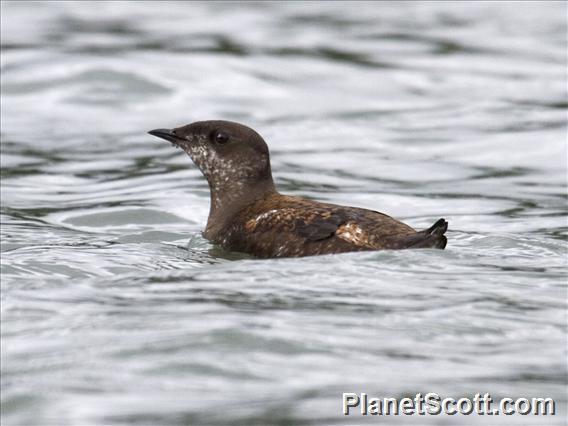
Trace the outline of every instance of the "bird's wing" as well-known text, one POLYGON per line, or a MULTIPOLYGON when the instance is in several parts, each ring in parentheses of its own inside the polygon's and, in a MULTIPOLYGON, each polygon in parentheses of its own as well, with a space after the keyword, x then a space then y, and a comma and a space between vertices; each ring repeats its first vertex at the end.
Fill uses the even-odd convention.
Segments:
POLYGON ((291 208, 283 208, 266 212, 246 222, 245 226, 248 231, 254 233, 286 233, 310 242, 323 240, 332 237, 340 226, 348 220, 342 212, 315 210, 308 211, 291 208))
MULTIPOLYGON (((234 250, 249 252, 261 257, 283 257, 298 256, 380 249, 382 241, 377 246, 377 238, 371 233, 375 227, 366 225, 365 220, 361 223, 361 212, 353 209, 312 206, 307 208, 290 207, 273 209, 252 217, 248 217, 244 224, 244 232, 235 232, 236 239, 232 239, 230 244, 234 250)), ((378 219, 382 221, 382 216, 378 219)))
POLYGON ((295 222, 294 231, 297 235, 306 239, 306 241, 318 241, 330 238, 335 235, 340 226, 346 222, 344 215, 334 213, 326 214, 316 213, 305 218, 296 219, 295 222))

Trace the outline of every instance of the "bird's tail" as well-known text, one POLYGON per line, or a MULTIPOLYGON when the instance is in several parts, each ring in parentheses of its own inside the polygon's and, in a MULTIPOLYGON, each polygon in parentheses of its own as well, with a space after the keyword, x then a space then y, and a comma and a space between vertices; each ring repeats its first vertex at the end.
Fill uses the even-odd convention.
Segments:
POLYGON ((448 223, 445 219, 441 218, 433 225, 429 228, 423 231, 421 231, 429 235, 442 235, 446 232, 448 227, 448 223))
POLYGON ((447 237, 444 235, 448 227, 448 222, 442 218, 437 221, 429 228, 418 232, 408 237, 408 248, 432 248, 445 249, 447 242, 447 237))

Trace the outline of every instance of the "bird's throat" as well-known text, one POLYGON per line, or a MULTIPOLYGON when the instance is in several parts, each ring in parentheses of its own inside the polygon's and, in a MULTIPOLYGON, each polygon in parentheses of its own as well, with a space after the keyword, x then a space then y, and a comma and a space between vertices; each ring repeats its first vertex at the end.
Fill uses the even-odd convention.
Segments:
POLYGON ((277 192, 271 176, 270 178, 257 181, 253 183, 235 182, 230 182, 220 187, 210 186, 211 201, 206 233, 221 231, 231 220, 237 213, 255 201, 266 197, 273 193, 277 192))

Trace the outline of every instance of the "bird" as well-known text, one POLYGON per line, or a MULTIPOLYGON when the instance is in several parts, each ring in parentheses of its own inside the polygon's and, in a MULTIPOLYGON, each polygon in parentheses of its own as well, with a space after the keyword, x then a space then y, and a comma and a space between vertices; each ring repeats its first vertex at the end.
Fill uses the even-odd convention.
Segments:
POLYGON ((208 120, 196 122, 176 128, 150 130, 149 134, 170 142, 187 153, 206 179, 210 190, 210 210, 203 237, 226 250, 246 253, 258 258, 278 258, 312 256, 350 252, 428 248, 445 249, 447 242, 445 234, 449 223, 442 217, 429 228, 419 231, 383 213, 368 209, 326 203, 294 196, 284 195, 277 191, 272 175, 268 146, 260 134, 246 125, 224 120, 208 120))

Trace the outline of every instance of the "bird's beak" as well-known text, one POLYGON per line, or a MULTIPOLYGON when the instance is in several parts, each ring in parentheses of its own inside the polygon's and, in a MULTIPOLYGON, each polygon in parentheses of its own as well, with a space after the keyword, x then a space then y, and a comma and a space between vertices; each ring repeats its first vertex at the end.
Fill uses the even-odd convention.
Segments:
POLYGON ((175 134, 173 129, 156 129, 148 132, 148 133, 152 135, 166 140, 173 143, 176 143, 181 139, 175 134))

